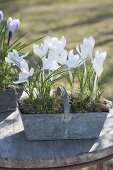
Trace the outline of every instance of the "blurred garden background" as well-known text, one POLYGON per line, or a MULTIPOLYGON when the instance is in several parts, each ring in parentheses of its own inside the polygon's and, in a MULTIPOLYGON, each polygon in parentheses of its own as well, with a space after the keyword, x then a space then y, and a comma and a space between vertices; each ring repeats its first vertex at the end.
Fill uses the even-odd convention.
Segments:
MULTIPOLYGON (((44 35, 57 36, 60 38, 62 35, 66 37, 67 41, 67 48, 70 49, 76 47, 76 45, 81 43, 83 38, 91 35, 95 37, 96 43, 96 48, 98 47, 99 50, 108 52, 108 56, 104 66, 103 78, 105 76, 111 75, 105 88, 104 95, 107 99, 113 100, 113 0, 56 0, 0 0, 0 10, 4 11, 5 16, 10 16, 14 19, 21 19, 21 24, 19 29, 14 36, 15 36, 15 39, 27 31, 27 34, 23 38, 24 42, 27 42, 42 36, 44 35)), ((113 165, 112 160, 106 164, 105 170, 113 170, 113 165)), ((89 169, 92 170, 94 169, 89 169)))

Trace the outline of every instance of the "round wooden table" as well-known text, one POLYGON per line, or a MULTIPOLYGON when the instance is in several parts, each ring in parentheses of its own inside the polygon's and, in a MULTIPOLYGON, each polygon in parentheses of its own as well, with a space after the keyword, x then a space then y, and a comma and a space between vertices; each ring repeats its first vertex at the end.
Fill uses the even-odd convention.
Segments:
POLYGON ((5 169, 18 169, 16 168, 25 169, 40 169, 61 170, 59 169, 65 170, 69 170, 73 169, 74 170, 77 168, 79 169, 83 167, 86 167, 93 164, 97 164, 97 168, 98 170, 102 170, 103 168, 103 162, 113 157, 113 116, 112 109, 107 120, 104 125, 103 129, 100 135, 99 139, 85 140, 69 140, 47 141, 43 141, 31 142, 26 140, 22 123, 20 115, 18 109, 14 112, 10 113, 7 117, 5 113, 1 114, 0 115, 0 167, 2 170, 5 169), (1 118, 4 117, 4 119, 1 118))

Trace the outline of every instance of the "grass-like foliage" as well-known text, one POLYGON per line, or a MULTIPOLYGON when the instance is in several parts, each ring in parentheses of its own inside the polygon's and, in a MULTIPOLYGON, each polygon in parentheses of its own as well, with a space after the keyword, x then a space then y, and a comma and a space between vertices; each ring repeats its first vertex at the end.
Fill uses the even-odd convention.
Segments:
MULTIPOLYGON (((18 38, 14 41, 12 42, 13 37, 16 30, 19 28, 20 24, 20 20, 18 19, 14 19, 14 20, 10 17, 6 20, 7 19, 3 19, 3 13, 4 12, 0 11, 0 90, 4 90, 8 88, 15 87, 16 87, 13 82, 18 76, 18 70, 14 68, 15 64, 12 64, 10 65, 6 62, 5 57, 9 54, 11 53, 8 53, 14 49, 17 50, 22 54, 22 50, 30 45, 36 41, 40 40, 43 37, 39 38, 38 38, 33 41, 27 43, 23 43, 22 40, 26 33, 23 34, 18 38)), ((14 53, 13 55, 15 56, 16 54, 14 53)), ((10 62, 11 64, 11 61, 10 62)))

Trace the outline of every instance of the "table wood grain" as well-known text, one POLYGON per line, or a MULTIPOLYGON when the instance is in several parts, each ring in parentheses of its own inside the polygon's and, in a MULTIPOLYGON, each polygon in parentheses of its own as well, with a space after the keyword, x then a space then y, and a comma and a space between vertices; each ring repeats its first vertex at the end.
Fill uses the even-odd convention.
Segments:
POLYGON ((69 166, 82 164, 98 160, 106 157, 113 154, 113 113, 112 109, 111 112, 105 123, 101 133, 99 139, 85 140, 67 140, 45 141, 39 141, 31 142, 26 140, 22 123, 19 111, 18 112, 18 108, 15 112, 7 114, 4 113, 0 114, 0 167, 9 168, 35 168, 39 169, 61 167, 69 167, 69 166))

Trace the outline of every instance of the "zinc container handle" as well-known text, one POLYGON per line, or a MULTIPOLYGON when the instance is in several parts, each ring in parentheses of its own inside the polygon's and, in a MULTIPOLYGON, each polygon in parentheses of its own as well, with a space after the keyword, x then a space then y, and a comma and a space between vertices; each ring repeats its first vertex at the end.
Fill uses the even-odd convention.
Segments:
POLYGON ((62 117, 62 121, 67 122, 71 120, 72 118, 70 113, 69 104, 69 97, 67 93, 65 88, 62 86, 60 88, 63 99, 64 107, 64 113, 62 117))

